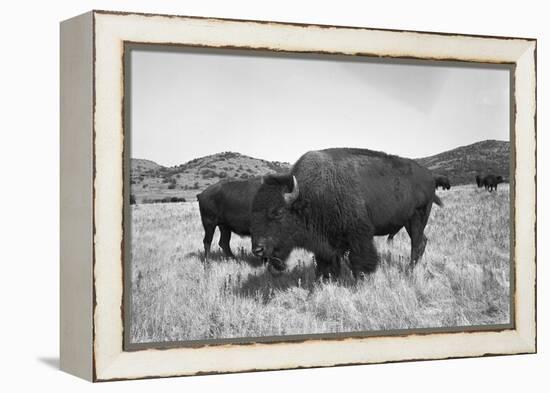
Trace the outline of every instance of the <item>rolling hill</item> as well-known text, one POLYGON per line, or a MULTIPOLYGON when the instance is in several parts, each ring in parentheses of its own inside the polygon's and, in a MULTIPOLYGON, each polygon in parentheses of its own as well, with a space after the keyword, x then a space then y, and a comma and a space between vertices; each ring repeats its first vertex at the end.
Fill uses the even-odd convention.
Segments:
MULTIPOLYGON (((141 159, 131 159, 131 193, 138 203, 156 201, 173 198, 184 198, 188 201, 194 201, 197 194, 210 185, 224 179, 242 179, 290 170, 291 164, 283 162, 273 162, 244 155, 234 152, 224 152, 194 159, 183 164, 172 167, 165 167, 149 160, 141 159)), ((510 143, 505 141, 487 140, 456 148, 433 156, 416 159, 421 165, 425 166, 434 173, 445 175, 450 179, 452 185, 474 183, 476 174, 493 173, 502 175, 507 181, 509 177, 510 143)))
POLYGON ((174 197, 183 198, 189 201, 195 200, 195 196, 210 185, 224 179, 241 179, 273 173, 286 171, 290 168, 290 164, 282 162, 273 162, 248 156, 233 152, 224 152, 194 159, 183 164, 172 167, 164 167, 150 160, 138 159, 131 159, 131 193, 136 199, 138 203, 174 197))
POLYGON ((507 182, 510 176, 510 143, 506 141, 488 140, 487 140, 450 150, 433 156, 417 159, 415 160, 435 173, 444 175, 448 177, 453 185, 474 183, 476 174, 483 174, 492 173, 503 176, 507 182))

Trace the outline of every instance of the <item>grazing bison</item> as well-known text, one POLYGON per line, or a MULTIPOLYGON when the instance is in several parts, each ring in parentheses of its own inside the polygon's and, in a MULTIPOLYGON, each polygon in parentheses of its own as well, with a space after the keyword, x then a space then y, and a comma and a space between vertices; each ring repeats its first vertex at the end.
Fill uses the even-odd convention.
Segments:
POLYGON ((303 248, 314 253, 317 266, 317 277, 338 276, 342 257, 347 253, 354 277, 375 271, 378 263, 378 258, 372 237, 395 234, 404 225, 411 239, 411 266, 415 265, 422 256, 427 242, 424 232, 433 202, 441 206, 441 202, 435 194, 435 182, 430 171, 411 160, 371 150, 336 148, 305 153, 294 165, 290 174, 264 176, 263 182, 252 202, 251 227, 253 253, 269 262, 270 266, 279 271, 286 270, 286 260, 293 248, 303 248))
POLYGON ((498 187, 498 184, 502 183, 504 181, 502 177, 503 176, 496 176, 491 174, 486 176, 482 179, 482 183, 486 190, 490 191, 491 193, 494 189, 496 191, 498 187))
POLYGON ((478 188, 484 187, 483 186, 483 179, 480 175, 476 175, 476 183, 478 188))
POLYGON ((484 176, 476 175, 476 183, 478 187, 479 188, 483 187, 490 192, 494 191, 492 190, 497 190, 498 184, 499 184, 505 181, 502 177, 503 176, 498 176, 491 174, 489 174, 484 176))
POLYGON ((242 236, 250 236, 250 207, 253 197, 260 186, 261 182, 261 177, 257 177, 244 180, 239 180, 221 181, 210 186, 201 193, 197 195, 202 222, 205 233, 203 241, 206 259, 208 257, 213 236, 216 226, 220 231, 220 236, 219 245, 227 257, 235 258, 230 248, 230 240, 232 232, 242 236))
POLYGON ((435 175, 434 177, 436 190, 437 189, 440 187, 445 190, 449 190, 451 187, 449 179, 446 176, 442 175, 435 175))

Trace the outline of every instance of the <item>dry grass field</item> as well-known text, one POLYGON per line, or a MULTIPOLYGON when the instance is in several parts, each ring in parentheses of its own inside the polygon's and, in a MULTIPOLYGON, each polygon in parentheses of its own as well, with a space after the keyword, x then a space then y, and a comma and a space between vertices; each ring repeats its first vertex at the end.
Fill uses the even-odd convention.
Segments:
MULTIPOLYGON (((446 206, 442 209, 434 206, 426 230, 429 241, 423 259, 411 274, 407 272, 410 244, 406 231, 402 230, 390 244, 382 237, 376 239, 381 262, 378 272, 356 282, 345 272, 339 281, 325 283, 315 282, 311 254, 299 249, 291 255, 290 271, 274 277, 250 255, 250 238, 232 237, 231 246, 238 260, 227 260, 217 251, 209 263, 202 260, 202 244, 203 230, 196 202, 140 205, 132 205, 131 264, 132 298, 130 336, 133 343, 343 332, 431 327, 451 327, 508 323, 510 318, 509 299, 510 290, 509 247, 509 189, 507 183, 491 194, 472 185, 459 186, 447 191, 437 191, 446 206)), ((212 248, 217 250, 218 230, 212 248)))

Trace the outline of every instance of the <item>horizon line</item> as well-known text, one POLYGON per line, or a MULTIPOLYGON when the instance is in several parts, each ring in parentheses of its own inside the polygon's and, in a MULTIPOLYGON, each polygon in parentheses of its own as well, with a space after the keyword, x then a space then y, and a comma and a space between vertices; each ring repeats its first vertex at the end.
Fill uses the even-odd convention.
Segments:
MULTIPOLYGON (((238 152, 234 151, 222 151, 210 154, 190 159, 182 163, 174 165, 167 165, 161 164, 154 160, 148 158, 136 157, 130 157, 131 160, 140 160, 149 161, 159 166, 166 168, 171 168, 179 166, 184 165, 194 160, 217 155, 223 153, 235 153, 247 157, 254 159, 260 160, 273 163, 273 162, 292 164, 291 162, 276 160, 270 160, 262 158, 252 156, 238 152)), ((510 143, 510 140, 488 139, 481 140, 464 145, 457 146, 457 147, 427 156, 413 158, 409 157, 399 156, 401 157, 416 160, 424 159, 429 158, 463 147, 474 145, 479 143, 491 141, 498 142, 505 142, 510 143)), ((332 147, 335 148, 353 148, 351 147, 343 147, 332 147)), ((389 154, 393 153, 384 152, 382 153, 389 154)))

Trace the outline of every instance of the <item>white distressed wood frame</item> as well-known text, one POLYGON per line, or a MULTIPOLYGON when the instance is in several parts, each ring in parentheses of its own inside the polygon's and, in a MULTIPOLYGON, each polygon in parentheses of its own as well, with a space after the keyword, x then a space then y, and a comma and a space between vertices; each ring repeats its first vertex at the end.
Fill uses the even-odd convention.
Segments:
POLYGON ((536 40, 306 25, 93 11, 62 23, 61 34, 61 368, 69 372, 93 381, 199 374, 327 366, 536 352, 536 50, 536 40), (515 206, 515 298, 515 327, 508 330, 326 340, 314 339, 299 343, 277 343, 245 345, 233 344, 196 348, 150 349, 127 352, 123 351, 123 249, 123 50, 125 42, 321 53, 401 58, 448 60, 485 63, 506 63, 515 65, 513 80, 515 103, 515 206))

